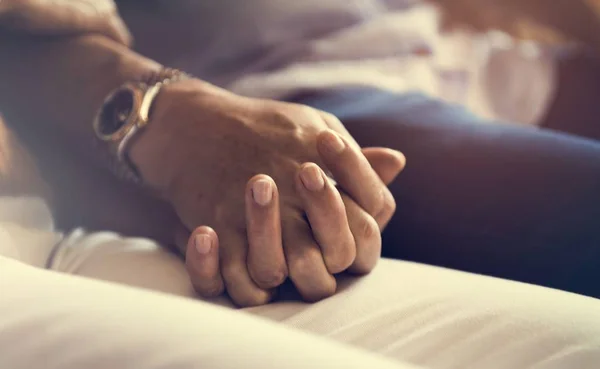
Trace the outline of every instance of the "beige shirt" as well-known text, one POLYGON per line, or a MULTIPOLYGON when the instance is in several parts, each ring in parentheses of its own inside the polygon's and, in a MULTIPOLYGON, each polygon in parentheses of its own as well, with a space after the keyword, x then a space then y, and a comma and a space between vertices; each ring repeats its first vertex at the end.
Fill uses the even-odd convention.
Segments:
POLYGON ((536 44, 512 42, 503 36, 463 32, 446 33, 441 30, 441 13, 438 8, 420 0, 306 0, 299 2, 284 0, 221 0, 217 2, 206 0, 153 0, 154 8, 148 9, 141 3, 125 3, 121 10, 136 38, 136 45, 141 52, 165 64, 179 68, 242 95, 278 99, 285 98, 300 91, 352 87, 370 87, 394 93, 421 92, 433 97, 461 104, 483 117, 525 123, 536 123, 544 112, 554 89, 554 60, 536 44))
MULTIPOLYGON (((241 94, 260 97, 279 98, 302 89, 327 88, 349 86, 371 86, 395 92, 419 91, 446 100, 463 104, 482 116, 534 124, 543 113, 551 98, 555 82, 553 61, 533 45, 505 45, 500 47, 489 38, 471 34, 448 35, 441 33, 438 10, 419 2, 404 0, 354 0, 347 7, 336 1, 310 9, 305 6, 294 9, 281 5, 281 0, 254 0, 253 4, 263 4, 260 12, 251 13, 252 7, 241 7, 247 10, 243 15, 251 20, 244 23, 234 22, 225 24, 230 30, 214 31, 207 36, 219 53, 211 53, 199 46, 186 53, 172 52, 165 59, 192 72, 241 94), (218 56, 243 47, 249 53, 268 49, 268 58, 287 53, 287 57, 274 64, 263 61, 263 68, 245 69, 246 60, 241 56, 229 60, 233 67, 228 77, 211 72, 210 63, 223 63, 218 56), (245 34, 253 28, 262 47, 250 48, 253 38, 247 40, 232 38, 231 34, 245 34), (299 43, 301 47, 291 54, 285 50, 299 43), (325 31, 313 34, 309 29, 325 31)), ((1 0, 0 5, 0 27, 42 34, 74 34, 90 32, 103 34, 125 44, 129 44, 130 36, 120 17, 112 0, 1 0)), ((197 24, 208 1, 187 2, 187 17, 197 24)), ((203 38, 204 33, 191 31, 191 36, 203 38)), ((188 33, 189 28, 178 27, 188 33)), ((152 23, 141 24, 152 28, 152 23)))

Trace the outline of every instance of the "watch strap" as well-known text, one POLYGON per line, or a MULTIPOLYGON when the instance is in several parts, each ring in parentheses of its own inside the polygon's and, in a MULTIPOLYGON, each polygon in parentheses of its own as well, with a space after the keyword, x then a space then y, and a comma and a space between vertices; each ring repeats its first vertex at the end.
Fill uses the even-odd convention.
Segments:
POLYGON ((134 141, 139 135, 149 121, 151 114, 154 101, 160 92, 161 88, 168 84, 191 78, 188 74, 175 69, 165 68, 157 72, 145 77, 140 81, 136 82, 140 89, 144 91, 142 102, 137 112, 134 112, 136 117, 135 121, 129 128, 120 140, 112 142, 105 142, 105 149, 110 154, 109 163, 111 171, 120 179, 140 185, 144 184, 143 178, 135 165, 129 158, 129 149, 134 141))

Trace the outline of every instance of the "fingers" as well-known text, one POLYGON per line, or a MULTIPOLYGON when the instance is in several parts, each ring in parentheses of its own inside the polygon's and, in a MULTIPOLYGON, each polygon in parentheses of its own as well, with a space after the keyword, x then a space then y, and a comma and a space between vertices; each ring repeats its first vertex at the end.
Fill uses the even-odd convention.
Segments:
POLYGON ((228 294, 236 305, 244 307, 262 305, 268 303, 273 295, 273 291, 259 288, 250 277, 245 263, 247 244, 242 236, 237 236, 235 230, 224 231, 220 241, 214 230, 208 227, 198 227, 189 238, 186 254, 186 267, 193 286, 200 295, 209 298, 223 294, 226 286, 228 294), (220 249, 220 242, 226 242, 227 248, 220 249), (221 250, 221 261, 219 255, 221 250))
MULTIPOLYGON (((253 178, 247 183, 246 198, 247 242, 241 233, 231 229, 222 229, 220 239, 211 228, 203 227, 197 229, 187 243, 186 264, 195 287, 202 296, 211 297, 221 294, 225 286, 233 301, 241 306, 254 306, 264 304, 270 301, 274 293, 273 289, 281 284, 289 274, 301 295, 308 301, 316 301, 334 294, 336 289, 336 282, 333 274, 346 270, 350 265, 355 265, 354 271, 362 273, 371 269, 372 261, 361 255, 361 261, 355 262, 356 251, 355 238, 365 242, 371 242, 369 237, 354 236, 346 214, 346 208, 339 192, 326 178, 325 173, 315 164, 309 163, 302 166, 296 177, 296 186, 304 205, 311 227, 299 215, 287 217, 284 236, 285 254, 282 245, 282 232, 279 205, 279 195, 274 181, 268 176, 260 175, 253 178), (221 261, 219 265, 219 249, 221 253, 221 261), (227 246, 220 249, 220 243, 227 246)), ((355 203, 353 213, 364 217, 355 203)), ((360 221, 351 221, 360 225, 360 221)))
POLYGON ((330 296, 334 294, 336 290, 336 279, 328 272, 319 247, 312 236, 311 230, 307 223, 302 219, 300 215, 286 217, 283 226, 283 233, 284 247, 290 278, 303 298, 308 301, 317 301, 330 296))
POLYGON ((386 148, 372 147, 374 148, 365 148, 361 151, 375 172, 386 186, 387 185, 391 184, 398 175, 404 168, 406 164, 406 159, 404 155, 397 151, 386 148))
POLYGON ((318 139, 318 149, 323 159, 339 186, 377 221, 381 228, 389 221, 395 210, 396 205, 393 196, 375 172, 363 154, 357 149, 348 143, 344 138, 332 131, 328 130, 321 133, 318 139))
POLYGON ((334 115, 323 111, 319 111, 323 119, 328 127, 332 130, 346 136, 349 140, 349 144, 355 148, 360 150, 360 147, 349 132, 341 121, 334 115))
POLYGON ((262 289, 254 282, 249 273, 246 263, 248 244, 245 234, 229 229, 220 232, 220 242, 223 246, 221 249, 221 261, 220 265, 222 274, 228 294, 237 305, 244 307, 263 305, 269 302, 274 295, 274 291, 262 289))
POLYGON ((354 261, 348 269, 349 272, 357 274, 365 274, 370 272, 375 266, 381 255, 381 250, 382 244, 380 228, 374 218, 360 207, 358 204, 346 195, 341 195, 344 203, 349 224, 356 246, 356 256, 354 261))
POLYGON ((215 231, 208 227, 198 227, 191 235, 188 240, 185 255, 185 264, 193 286, 200 295, 207 298, 219 296, 224 292, 224 284, 220 274, 219 263, 219 241, 215 231))
POLYGON ((353 237, 349 227, 344 204, 338 191, 327 179, 324 172, 314 163, 307 163, 300 168, 295 180, 297 191, 304 204, 304 209, 308 218, 314 237, 320 247, 329 274, 339 273, 347 269, 354 261, 356 250, 353 237))
POLYGON ((249 246, 247 264, 250 275, 257 286, 263 289, 275 288, 284 282, 287 277, 287 267, 282 244, 280 212, 279 207, 279 195, 274 181, 266 175, 258 175, 249 181, 246 190, 246 215, 248 242, 249 246))

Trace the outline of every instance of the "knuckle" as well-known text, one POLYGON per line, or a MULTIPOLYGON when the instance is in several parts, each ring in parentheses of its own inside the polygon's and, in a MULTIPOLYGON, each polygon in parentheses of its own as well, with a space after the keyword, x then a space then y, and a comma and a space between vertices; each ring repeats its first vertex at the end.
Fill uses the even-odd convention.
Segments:
POLYGON ((397 205, 395 199, 389 191, 385 191, 383 198, 381 209, 375 218, 381 223, 387 223, 391 218, 395 212, 397 205))
POLYGON ((273 269, 261 269, 255 270, 252 268, 250 268, 251 277, 260 287, 267 288, 272 288, 276 287, 280 285, 284 282, 287 277, 287 271, 285 267, 280 267, 273 269))
POLYGON ((329 125, 334 124, 342 124, 339 119, 339 118, 332 114, 328 112, 320 111, 322 112, 320 112, 323 118, 329 125))
POLYGON ((293 258, 289 261, 290 275, 293 279, 297 279, 312 278, 317 271, 318 264, 322 258, 320 251, 317 249, 312 249, 303 251, 301 254, 293 258))
POLYGON ((373 199, 370 213, 374 218, 379 219, 389 215, 390 216, 394 213, 396 206, 395 200, 391 194, 388 189, 382 186, 378 192, 377 191, 377 196, 373 199))
POLYGON ((315 118, 315 115, 318 115, 317 110, 307 105, 299 104, 297 105, 296 105, 298 113, 308 118, 315 118))
POLYGON ((273 118, 275 123, 278 127, 283 128, 287 130, 296 131, 297 129, 297 125, 293 117, 287 114, 286 112, 279 111, 275 113, 274 114, 274 118, 273 118))
POLYGON ((206 298, 210 298, 219 296, 224 293, 224 287, 222 282, 218 280, 211 281, 205 281, 193 283, 194 288, 199 295, 206 298))
POLYGON ((347 269, 354 261, 356 257, 356 249, 352 243, 346 242, 343 246, 333 252, 328 253, 325 257, 326 266, 331 274, 335 274, 340 273, 347 269))
POLYGON ((251 278, 246 267, 245 263, 235 262, 229 262, 222 266, 221 272, 229 295, 234 303, 242 307, 260 306, 268 303, 272 296, 270 292, 258 288, 252 285, 251 278))
POLYGON ((366 218, 358 229, 355 236, 357 243, 357 256, 353 264, 347 270, 358 275, 366 274, 372 271, 381 256, 381 247, 382 243, 381 238, 381 234, 378 226, 374 219, 370 217, 366 217, 366 218), (363 237, 357 235, 362 233, 363 237))
POLYGON ((279 130, 286 132, 293 132, 298 129, 293 113, 292 115, 290 109, 286 107, 279 104, 275 104, 268 109, 263 110, 261 118, 272 127, 275 127, 279 130))
POLYGON ((298 129, 298 122, 305 119, 314 118, 315 113, 315 109, 305 105, 297 104, 284 104, 278 103, 276 107, 270 111, 269 119, 272 123, 281 128, 287 128, 293 130, 298 129))
POLYGON ((290 277, 298 289, 302 296, 306 301, 315 302, 333 295, 336 291, 336 284, 335 280, 323 267, 323 261, 320 250, 312 248, 304 251, 301 255, 293 258, 289 261, 290 277))
POLYGON ((384 206, 384 210, 389 216, 393 215, 396 210, 397 205, 395 200, 392 194, 387 191, 387 196, 385 197, 384 206))
POLYGON ((370 216, 365 216, 360 219, 355 235, 355 236, 363 240, 372 240, 380 236, 380 232, 379 227, 374 218, 370 216))

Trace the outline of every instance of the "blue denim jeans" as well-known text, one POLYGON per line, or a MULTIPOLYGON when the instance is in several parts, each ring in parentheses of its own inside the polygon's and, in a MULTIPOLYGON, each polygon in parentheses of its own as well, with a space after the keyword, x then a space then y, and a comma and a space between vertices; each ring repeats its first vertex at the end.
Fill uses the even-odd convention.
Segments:
POLYGON ((371 89, 348 89, 311 94, 294 100, 336 114, 362 146, 384 146, 401 150, 407 156, 407 167, 391 187, 397 201, 397 212, 384 234, 383 256, 426 263, 533 283, 600 297, 600 141, 535 128, 482 120, 460 107, 434 100, 419 94, 393 94, 371 89))

